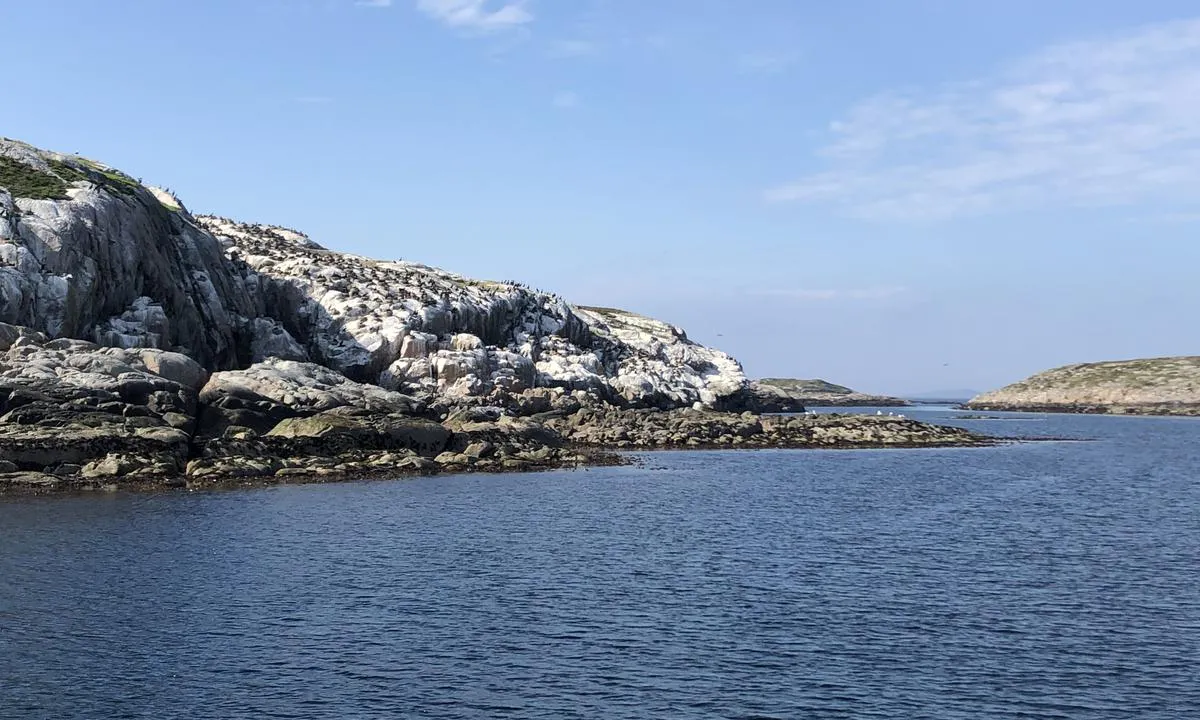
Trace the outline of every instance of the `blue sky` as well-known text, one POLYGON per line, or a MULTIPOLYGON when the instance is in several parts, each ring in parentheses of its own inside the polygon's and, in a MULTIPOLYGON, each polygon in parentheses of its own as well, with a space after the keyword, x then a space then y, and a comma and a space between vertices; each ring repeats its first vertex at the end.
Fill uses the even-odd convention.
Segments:
POLYGON ((204 2, 44 0, 0 6, 6 57, 0 134, 96 158, 178 192, 192 210, 297 227, 329 247, 377 257, 414 259, 480 277, 523 280, 581 303, 628 307, 684 326, 693 338, 733 352, 751 375, 822 377, 878 393, 995 387, 1058 363, 1199 352, 1200 242, 1200 12, 1193 3, 1123 0, 980 3, 928 0, 810 3, 791 0, 211 0, 204 2))

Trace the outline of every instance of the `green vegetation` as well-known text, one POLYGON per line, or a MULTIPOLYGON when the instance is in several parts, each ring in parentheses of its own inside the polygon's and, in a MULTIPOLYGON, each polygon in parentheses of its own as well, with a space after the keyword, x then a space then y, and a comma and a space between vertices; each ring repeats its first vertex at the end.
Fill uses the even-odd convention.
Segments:
POLYGON ((132 195, 142 188, 141 183, 133 178, 118 171, 108 168, 89 160, 82 160, 83 164, 92 171, 87 178, 105 188, 121 194, 132 195))
POLYGON ((4 156, 0 156, 0 185, 15 197, 35 199, 66 199, 66 182, 53 174, 41 171, 31 166, 4 156))
POLYGON ((78 181, 86 181, 90 180, 89 176, 83 171, 73 165, 58 159, 48 159, 47 163, 55 174, 66 183, 72 183, 78 181))
POLYGON ((1151 388, 1194 378, 1200 370, 1200 358, 1190 357, 1177 357, 1091 363, 1069 366, 1045 372, 1026 381, 1032 388, 1043 389, 1059 386, 1076 388, 1105 385, 1117 385, 1134 388, 1151 388))
POLYGON ((50 173, 7 157, 0 156, 0 186, 9 191, 14 197, 58 200, 67 199, 66 191, 69 184, 85 180, 117 193, 132 196, 141 188, 141 183, 131 177, 86 160, 70 162, 54 158, 46 160, 50 173))

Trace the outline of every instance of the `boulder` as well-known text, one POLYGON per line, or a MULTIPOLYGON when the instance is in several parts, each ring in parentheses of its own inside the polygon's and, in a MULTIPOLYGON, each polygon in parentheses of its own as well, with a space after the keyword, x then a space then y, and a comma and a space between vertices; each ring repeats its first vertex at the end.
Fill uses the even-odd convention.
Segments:
POLYGON ((183 354, 158 350, 145 350, 140 353, 140 360, 143 367, 149 372, 177 383, 183 387, 197 392, 207 382, 208 374, 202 366, 194 360, 183 354))
POLYGON ((446 447, 451 435, 450 431, 438 424, 423 419, 393 415, 351 415, 334 412, 325 412, 313 416, 284 419, 263 437, 267 438, 303 438, 318 444, 321 440, 327 448, 348 442, 361 449, 396 449, 411 450, 421 455, 432 456, 438 454, 446 447))
POLYGON ((490 442, 486 441, 472 442, 463 450, 462 454, 470 458, 477 459, 488 457, 495 453, 495 446, 490 442))
POLYGON ((233 398, 245 403, 264 402, 284 406, 296 414, 310 414, 347 406, 382 413, 414 413, 422 410, 412 397, 373 385, 353 381, 335 371, 317 364, 269 358, 244 370, 214 373, 200 393, 200 400, 206 404, 228 406, 226 399, 233 398))

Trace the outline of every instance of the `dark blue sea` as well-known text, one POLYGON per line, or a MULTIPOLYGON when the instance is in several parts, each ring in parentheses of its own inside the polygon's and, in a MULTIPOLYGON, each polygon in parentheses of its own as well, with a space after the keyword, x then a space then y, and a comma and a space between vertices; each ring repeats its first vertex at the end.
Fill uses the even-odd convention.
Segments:
POLYGON ((525 475, 458 476, 216 492, 0 499, 0 718, 549 718, 1071 718, 1200 719, 1200 419, 990 415, 999 419, 957 420, 958 411, 928 407, 903 412, 1003 435, 1071 438, 982 449, 652 453, 637 466, 525 475))

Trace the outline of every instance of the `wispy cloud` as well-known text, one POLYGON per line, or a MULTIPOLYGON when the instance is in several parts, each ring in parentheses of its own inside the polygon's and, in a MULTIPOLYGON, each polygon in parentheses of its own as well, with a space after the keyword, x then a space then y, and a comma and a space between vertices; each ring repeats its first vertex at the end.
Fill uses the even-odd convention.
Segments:
POLYGON ((901 286, 883 286, 877 287, 842 289, 759 289, 753 290, 748 294, 798 300, 819 302, 828 301, 838 301, 881 300, 893 298, 908 293, 908 288, 901 286))
POLYGON ((529 8, 530 0, 509 0, 505 2, 492 2, 488 0, 417 0, 416 6, 419 11, 452 28, 472 32, 491 33, 518 28, 533 21, 534 17, 529 8))
POLYGON ((356 0, 355 5, 360 7, 381 8, 389 7, 393 5, 393 0, 356 0))
POLYGON ((868 219, 939 219, 1046 205, 1095 206, 1133 204, 1146 199, 1196 202, 1200 194, 1200 21, 1196 19, 1144 27, 1119 36, 1051 46, 983 79, 929 89, 883 94, 861 102, 830 127, 832 137, 820 153, 828 169, 767 191, 770 201, 825 204, 868 219))
POLYGON ((574 92, 568 91, 563 91, 556 94, 553 99, 552 103, 556 108, 563 109, 573 109, 578 107, 581 103, 580 97, 574 92))

